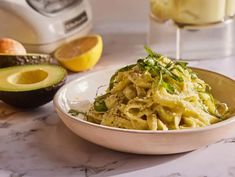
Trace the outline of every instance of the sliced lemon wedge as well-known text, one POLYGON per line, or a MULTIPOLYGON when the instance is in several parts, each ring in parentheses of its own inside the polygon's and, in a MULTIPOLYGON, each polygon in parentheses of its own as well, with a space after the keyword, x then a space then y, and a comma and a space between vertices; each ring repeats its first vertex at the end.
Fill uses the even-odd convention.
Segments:
POLYGON ((80 38, 74 40, 61 46, 55 51, 54 56, 61 64, 61 65, 70 70, 76 72, 88 70, 94 67, 99 60, 101 56, 103 47, 103 44, 101 36, 97 35, 90 35, 92 36, 87 36, 80 38))

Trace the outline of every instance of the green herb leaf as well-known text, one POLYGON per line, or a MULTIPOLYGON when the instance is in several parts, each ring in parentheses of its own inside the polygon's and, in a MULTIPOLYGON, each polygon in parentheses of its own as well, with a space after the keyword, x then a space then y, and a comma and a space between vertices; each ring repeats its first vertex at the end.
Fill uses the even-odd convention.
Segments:
MULTIPOLYGON (((152 57, 148 57, 144 59, 140 59, 137 61, 137 65, 143 70, 149 71, 150 72, 152 76, 154 76, 158 75, 161 70, 162 72, 162 74, 166 74, 173 78, 175 80, 179 82, 183 82, 183 78, 175 74, 168 69, 173 64, 169 63, 165 66, 161 65, 161 63, 157 60, 160 58, 152 57)), ((145 49, 149 51, 149 55, 153 55, 155 56, 151 50, 152 49, 147 48, 145 49)), ((182 64, 183 66, 183 61, 182 64)))
POLYGON ((81 114, 85 116, 86 116, 86 113, 84 112, 72 109, 71 109, 67 112, 73 116, 79 116, 77 115, 81 114))
POLYGON ((187 69, 186 68, 188 64, 187 62, 179 61, 178 60, 175 64, 176 65, 180 65, 183 69, 187 69))
POLYGON ((146 58, 144 62, 146 66, 153 67, 155 64, 155 60, 152 58, 148 58, 147 60, 146 58))
POLYGON ((173 64, 174 63, 171 62, 167 63, 168 64, 164 67, 168 69, 173 65, 173 64))
POLYGON ((149 56, 146 58, 150 57, 158 59, 163 55, 158 54, 154 52, 146 45, 144 46, 145 50, 149 56))
POLYGON ((184 81, 182 77, 180 76, 178 76, 173 73, 172 72, 173 76, 172 74, 173 79, 177 80, 175 81, 183 82, 184 81))
POLYGON ((168 93, 173 94, 175 93, 175 91, 174 87, 170 84, 166 82, 162 81, 162 83, 161 83, 164 88, 166 89, 168 93))
POLYGON ((154 57, 155 55, 155 54, 149 47, 145 45, 144 47, 146 52, 147 52, 149 56, 154 57))
POLYGON ((170 84, 164 81, 163 78, 162 72, 160 70, 160 74, 159 77, 160 75, 158 85, 164 87, 167 91, 168 93, 173 94, 175 93, 175 91, 174 87, 170 84))
POLYGON ((98 112, 106 112, 108 109, 106 105, 104 100, 107 96, 107 94, 100 96, 95 99, 94 105, 94 109, 98 112))
POLYGON ((165 73, 171 77, 175 80, 181 82, 183 82, 183 78, 179 76, 178 76, 169 70, 165 67, 164 66, 160 66, 160 67, 164 73, 165 73))

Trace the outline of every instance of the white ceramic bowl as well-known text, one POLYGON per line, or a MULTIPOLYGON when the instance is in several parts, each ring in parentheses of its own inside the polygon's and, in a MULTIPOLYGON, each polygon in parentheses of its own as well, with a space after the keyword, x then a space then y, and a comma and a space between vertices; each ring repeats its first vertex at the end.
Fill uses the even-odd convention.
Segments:
MULTIPOLYGON (((91 123, 76 117, 71 116, 68 112, 71 108, 74 108, 80 110, 87 106, 87 102, 93 102, 98 87, 108 84, 110 76, 117 70, 115 69, 110 69, 108 70, 102 71, 90 74, 72 81, 64 86, 59 90, 54 98, 54 105, 59 116, 66 125, 75 133, 81 137, 89 141, 102 146, 119 151, 142 154, 168 154, 184 152, 194 150, 204 146, 218 141, 224 138, 230 137, 235 134, 235 117, 233 116, 226 120, 210 126, 200 128, 181 130, 160 131, 138 130, 129 130, 104 126, 91 123)), ((198 73, 200 78, 201 78, 211 85, 215 97, 221 101, 227 103, 231 108, 235 107, 235 81, 227 77, 217 73, 205 70, 193 68, 198 73)))

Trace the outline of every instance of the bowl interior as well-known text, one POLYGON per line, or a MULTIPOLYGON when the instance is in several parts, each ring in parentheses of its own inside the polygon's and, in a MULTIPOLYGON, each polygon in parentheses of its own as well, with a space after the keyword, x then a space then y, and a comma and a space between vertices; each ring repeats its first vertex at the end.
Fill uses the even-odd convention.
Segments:
POLYGON ((93 73, 87 76, 82 77, 72 81, 61 88, 54 99, 57 104, 62 111, 66 114, 67 114, 70 109, 74 109, 82 111, 86 111, 91 103, 93 102, 97 94, 101 94, 105 92, 105 90, 108 86, 109 82, 109 80, 112 75, 116 70, 112 69, 110 71, 110 69, 103 72, 99 72, 93 73))
POLYGON ((216 99, 222 102, 227 103, 229 107, 233 110, 234 110, 235 106, 235 81, 232 79, 220 74, 215 72, 202 69, 194 68, 193 70, 197 73, 198 73, 199 78, 200 78, 210 85, 212 89, 212 93, 215 99, 216 99))

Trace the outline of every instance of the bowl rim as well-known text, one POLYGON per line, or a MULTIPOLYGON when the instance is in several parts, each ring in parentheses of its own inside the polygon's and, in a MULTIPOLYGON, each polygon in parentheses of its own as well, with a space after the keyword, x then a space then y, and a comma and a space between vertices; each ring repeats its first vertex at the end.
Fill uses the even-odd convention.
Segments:
MULTIPOLYGON (((83 124, 83 125, 87 125, 96 128, 121 132, 129 133, 146 134, 171 134, 188 133, 206 131, 213 129, 216 129, 220 127, 225 126, 234 122, 235 120, 235 116, 233 115, 227 119, 217 123, 203 127, 191 128, 187 129, 173 130, 165 130, 167 131, 161 130, 145 130, 127 129, 115 127, 111 127, 94 123, 87 121, 77 117, 73 116, 66 112, 60 107, 59 102, 59 98, 61 93, 71 85, 82 80, 86 79, 87 77, 91 77, 99 73, 101 73, 113 70, 117 67, 112 67, 114 68, 109 68, 104 70, 96 71, 72 80, 67 83, 60 88, 57 92, 53 99, 53 104, 55 109, 66 117, 72 120, 77 121, 83 124)), ((235 80, 229 77, 214 71, 209 70, 201 68, 194 67, 190 67, 191 69, 200 70, 206 72, 208 72, 219 76, 229 80, 235 85, 235 80)), ((64 121, 60 116, 58 117, 64 121)))

